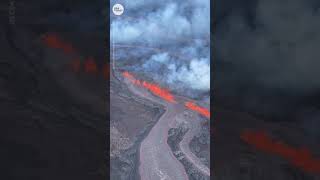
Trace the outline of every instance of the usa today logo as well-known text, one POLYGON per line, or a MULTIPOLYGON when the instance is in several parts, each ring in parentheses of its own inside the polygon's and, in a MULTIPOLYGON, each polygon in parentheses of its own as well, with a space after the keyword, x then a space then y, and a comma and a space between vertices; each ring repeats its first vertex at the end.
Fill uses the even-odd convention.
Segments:
POLYGON ((119 4, 115 4, 112 9, 113 13, 118 16, 122 15, 124 11, 124 9, 123 5, 119 4))

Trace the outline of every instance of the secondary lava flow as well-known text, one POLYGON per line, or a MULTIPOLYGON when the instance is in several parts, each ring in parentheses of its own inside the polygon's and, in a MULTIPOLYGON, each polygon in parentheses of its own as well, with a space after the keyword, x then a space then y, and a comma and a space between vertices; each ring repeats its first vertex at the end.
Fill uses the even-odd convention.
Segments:
POLYGON ((84 60, 84 62, 81 61, 79 55, 77 55, 76 50, 72 44, 63 40, 55 33, 45 33, 41 38, 41 40, 47 47, 62 50, 66 54, 72 54, 77 56, 73 58, 69 64, 71 68, 71 69, 74 73, 78 73, 82 68, 87 74, 95 75, 99 74, 99 73, 103 75, 104 79, 109 80, 109 71, 110 73, 109 67, 110 69, 109 64, 104 64, 102 68, 103 69, 98 69, 98 64, 97 66, 96 61, 93 57, 89 57, 84 60))
POLYGON ((241 139, 247 143, 253 146, 258 150, 269 153, 273 154, 278 155, 289 161, 292 165, 297 167, 307 172, 312 173, 320 174, 320 163, 319 159, 316 159, 312 156, 310 151, 306 148, 295 148, 288 145, 279 141, 272 140, 265 132, 260 132, 244 131, 241 135, 241 139))
POLYGON ((188 109, 195 111, 208 118, 210 118, 210 111, 205 108, 199 106, 192 102, 186 102, 185 105, 188 109))
POLYGON ((41 38, 42 42, 46 44, 48 46, 52 48, 58 49, 62 49, 65 53, 70 54, 70 53, 74 53, 75 51, 74 47, 70 44, 66 42, 65 42, 55 34, 53 33, 47 33, 41 38))
POLYGON ((162 88, 159 85, 151 83, 144 81, 137 80, 133 75, 126 71, 121 74, 131 82, 136 85, 141 86, 147 89, 153 93, 154 94, 167 101, 168 102, 172 103, 176 103, 175 97, 171 94, 169 90, 162 88))

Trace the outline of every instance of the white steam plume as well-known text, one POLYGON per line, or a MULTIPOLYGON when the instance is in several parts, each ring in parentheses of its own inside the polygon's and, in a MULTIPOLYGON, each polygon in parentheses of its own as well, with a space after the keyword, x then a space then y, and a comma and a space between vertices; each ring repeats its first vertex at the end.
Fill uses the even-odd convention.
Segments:
POLYGON ((138 48, 127 49, 125 52, 121 51, 121 57, 126 56, 130 59, 138 58, 144 60, 143 64, 137 64, 137 69, 141 71, 149 73, 153 78, 159 80, 176 89, 182 90, 186 88, 201 91, 209 91, 210 87, 210 54, 209 46, 210 22, 210 0, 188 0, 184 1, 180 0, 173 1, 165 0, 156 1, 150 0, 139 0, 135 1, 129 0, 114 1, 112 2, 122 3, 125 8, 125 13, 119 17, 112 17, 111 28, 114 42, 121 44, 126 44, 144 46, 151 46, 161 48, 162 52, 153 52, 151 55, 138 48))

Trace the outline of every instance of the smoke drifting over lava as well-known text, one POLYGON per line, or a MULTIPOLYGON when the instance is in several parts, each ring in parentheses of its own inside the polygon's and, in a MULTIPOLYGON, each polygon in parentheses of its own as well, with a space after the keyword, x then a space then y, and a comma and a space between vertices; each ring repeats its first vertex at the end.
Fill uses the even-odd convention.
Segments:
POLYGON ((210 23, 210 0, 189 0, 185 1, 179 0, 174 1, 164 0, 157 1, 149 0, 138 0, 136 1, 126 0, 120 1, 112 1, 112 3, 121 3, 125 8, 125 13, 121 16, 112 16, 111 29, 111 37, 114 44, 128 44, 134 47, 123 49, 115 47, 116 60, 134 61, 138 59, 139 63, 130 66, 131 70, 147 74, 155 80, 179 92, 191 91, 196 92, 208 92, 210 89, 210 54, 209 45, 210 23), (147 47, 155 47, 161 49, 160 51, 152 51, 147 47))

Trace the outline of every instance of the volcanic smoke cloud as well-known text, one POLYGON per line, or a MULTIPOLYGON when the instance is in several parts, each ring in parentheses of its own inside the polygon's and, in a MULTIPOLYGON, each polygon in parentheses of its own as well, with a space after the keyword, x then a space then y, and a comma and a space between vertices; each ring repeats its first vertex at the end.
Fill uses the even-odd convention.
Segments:
MULTIPOLYGON (((217 20, 219 23, 216 28, 216 49, 217 62, 227 64, 229 70, 223 69, 219 67, 217 71, 221 70, 219 77, 225 82, 229 82, 225 86, 237 91, 234 87, 241 84, 258 82, 263 87, 283 89, 301 93, 312 92, 320 88, 319 68, 320 64, 320 51, 318 50, 320 43, 320 20, 319 1, 311 0, 292 0, 288 1, 278 0, 258 0, 252 3, 250 10, 241 7, 229 13, 223 18, 217 20)), ((232 0, 228 0, 231 5, 237 1, 232 0)))
POLYGON ((217 24, 214 29, 215 45, 215 63, 217 66, 215 69, 215 91, 216 98, 221 94, 225 97, 232 97, 233 101, 239 101, 242 106, 248 107, 249 111, 256 113, 263 113, 267 115, 279 115, 279 120, 286 119, 290 121, 297 117, 295 112, 299 112, 299 121, 302 121, 302 127, 319 139, 320 135, 318 130, 320 126, 319 120, 320 114, 318 108, 310 111, 307 103, 299 104, 304 97, 319 93, 320 87, 320 76, 319 72, 320 62, 320 1, 314 0, 292 0, 288 1, 280 0, 227 0, 217 4, 217 24))
POLYGON ((147 74, 155 80, 168 86, 172 89, 178 91, 183 91, 187 89, 199 92, 208 92, 210 89, 210 52, 209 48, 210 26, 210 0, 174 0, 176 1, 164 0, 155 1, 153 0, 119 0, 117 1, 113 0, 111 4, 120 3, 124 5, 125 11, 123 15, 118 17, 112 15, 111 30, 111 35, 112 41, 116 44, 122 44, 134 46, 123 50, 115 46, 117 60, 140 60, 138 64, 130 68, 138 72, 142 72, 147 74), (157 51, 143 47, 157 47, 157 51))

